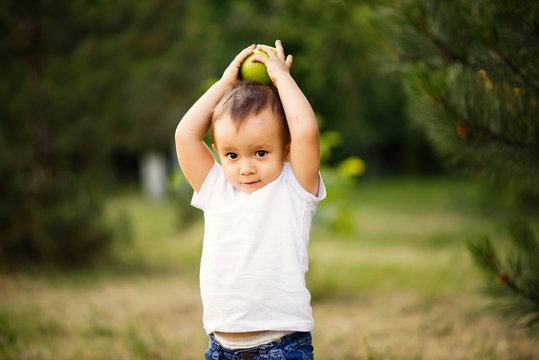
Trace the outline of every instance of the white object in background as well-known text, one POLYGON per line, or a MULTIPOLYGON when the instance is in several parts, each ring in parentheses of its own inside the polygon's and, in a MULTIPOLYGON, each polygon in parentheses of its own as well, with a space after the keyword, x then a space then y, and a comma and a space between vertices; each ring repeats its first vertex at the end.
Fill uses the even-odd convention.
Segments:
POLYGON ((161 154, 153 152, 145 153, 141 160, 141 172, 142 188, 145 198, 154 201, 162 200, 166 194, 166 162, 165 157, 161 154))

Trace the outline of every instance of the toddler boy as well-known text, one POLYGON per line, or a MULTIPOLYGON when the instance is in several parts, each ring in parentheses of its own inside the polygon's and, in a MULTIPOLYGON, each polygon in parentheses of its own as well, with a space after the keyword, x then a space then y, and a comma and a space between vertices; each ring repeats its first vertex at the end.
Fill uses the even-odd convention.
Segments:
POLYGON ((289 73, 292 57, 285 58, 281 41, 276 41, 276 54, 269 46, 257 45, 270 56, 254 56, 252 60, 264 63, 274 86, 238 81, 238 72, 243 60, 254 51, 254 44, 240 52, 221 77, 188 111, 178 125, 175 138, 179 163, 185 176, 195 191, 191 205, 204 210, 205 230, 200 273, 201 294, 204 310, 203 320, 205 329, 210 336, 210 346, 206 353, 206 359, 274 359, 297 359, 312 358, 311 331, 314 325, 309 294, 305 284, 305 274, 308 268, 307 250, 311 224, 318 202, 325 197, 325 188, 319 173, 319 133, 315 116, 310 104, 289 73), (210 127, 220 166, 203 140, 210 127))

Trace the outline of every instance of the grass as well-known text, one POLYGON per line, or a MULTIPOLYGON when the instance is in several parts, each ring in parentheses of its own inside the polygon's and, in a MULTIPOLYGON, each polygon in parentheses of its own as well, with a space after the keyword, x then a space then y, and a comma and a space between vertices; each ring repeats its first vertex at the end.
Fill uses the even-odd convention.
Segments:
MULTIPOLYGON (((498 213, 483 204, 483 190, 475 184, 445 179, 400 179, 359 183, 353 192, 341 198, 329 198, 321 203, 312 233, 308 284, 313 296, 313 308, 316 324, 313 334, 316 359, 539 359, 537 338, 524 330, 511 328, 507 322, 488 310, 488 301, 478 294, 481 280, 467 253, 465 241, 485 232, 495 239, 503 238, 503 224, 498 213), (353 228, 340 233, 332 232, 327 221, 338 208, 347 208, 353 228)), ((176 205, 172 200, 160 203, 148 203, 133 193, 120 195, 110 200, 107 210, 112 219, 124 213, 133 227, 132 241, 115 244, 113 256, 92 268, 66 272, 56 269, 30 269, 0 274, 0 359, 201 359, 207 344, 201 321, 202 311, 198 289, 198 271, 203 227, 200 221, 191 226, 181 225, 176 205)))

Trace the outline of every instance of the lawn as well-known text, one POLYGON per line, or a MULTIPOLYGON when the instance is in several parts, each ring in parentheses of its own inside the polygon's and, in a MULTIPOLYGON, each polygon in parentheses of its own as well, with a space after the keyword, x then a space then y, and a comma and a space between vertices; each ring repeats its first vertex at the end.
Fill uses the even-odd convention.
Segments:
MULTIPOLYGON (((485 193, 479 185, 460 180, 442 179, 393 179, 362 181, 347 196, 331 197, 321 203, 312 233, 308 279, 316 325, 313 335, 316 359, 539 359, 538 338, 524 330, 513 328, 488 308, 489 301, 479 294, 481 279, 466 250, 466 241, 487 233, 497 240, 504 239, 503 217, 485 202, 485 193), (330 223, 339 209, 347 209, 348 222, 354 226, 336 232, 330 223)), ((203 226, 201 220, 191 225, 181 225, 177 203, 171 200, 159 203, 148 203, 133 192, 118 195, 109 201, 107 213, 112 219, 124 214, 132 226, 131 240, 115 244, 111 258, 89 268, 72 271, 30 269, 0 273, 0 359, 201 359, 208 342, 201 323, 201 307, 198 289, 198 272, 203 226)))

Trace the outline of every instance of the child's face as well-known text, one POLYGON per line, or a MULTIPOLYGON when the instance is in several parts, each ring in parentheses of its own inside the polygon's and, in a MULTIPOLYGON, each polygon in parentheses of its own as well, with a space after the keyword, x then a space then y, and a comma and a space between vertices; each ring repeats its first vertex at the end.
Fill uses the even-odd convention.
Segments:
POLYGON ((238 129, 228 114, 219 119, 214 123, 215 149, 219 155, 225 176, 232 185, 246 193, 251 193, 261 188, 275 180, 280 176, 284 163, 287 158, 289 148, 283 137, 281 120, 268 109, 264 109, 260 114, 251 115, 241 123, 238 129))

